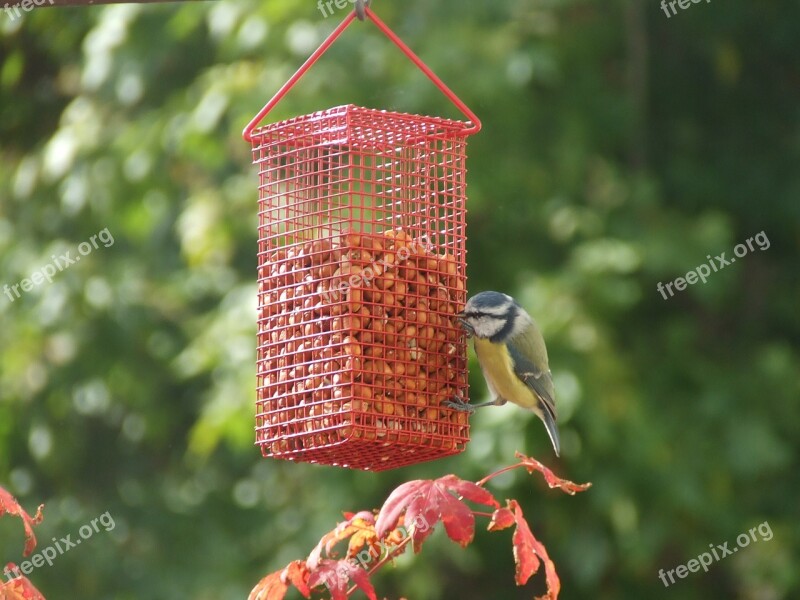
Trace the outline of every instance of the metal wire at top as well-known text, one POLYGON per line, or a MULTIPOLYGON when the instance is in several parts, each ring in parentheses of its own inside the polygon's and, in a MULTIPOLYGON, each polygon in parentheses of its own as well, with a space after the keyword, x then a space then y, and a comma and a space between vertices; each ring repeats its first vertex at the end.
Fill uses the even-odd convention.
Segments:
POLYGON ((250 122, 243 131, 243 138, 248 142, 259 144, 253 137, 253 133, 259 124, 274 107, 330 47, 343 32, 358 16, 359 11, 363 10, 366 19, 371 20, 428 78, 458 109, 469 121, 471 127, 463 132, 465 136, 477 133, 481 128, 480 120, 452 90, 383 22, 378 17, 370 7, 370 0, 356 0, 355 8, 317 49, 250 122))

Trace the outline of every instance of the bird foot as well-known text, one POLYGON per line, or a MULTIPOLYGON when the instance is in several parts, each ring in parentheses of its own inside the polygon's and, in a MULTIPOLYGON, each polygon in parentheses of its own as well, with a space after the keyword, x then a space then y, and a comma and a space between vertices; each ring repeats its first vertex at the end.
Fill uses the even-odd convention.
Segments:
POLYGON ((451 399, 443 402, 443 405, 453 409, 461 412, 465 412, 471 414, 475 412, 475 406, 468 403, 464 401, 461 397, 457 396, 453 396, 451 399))

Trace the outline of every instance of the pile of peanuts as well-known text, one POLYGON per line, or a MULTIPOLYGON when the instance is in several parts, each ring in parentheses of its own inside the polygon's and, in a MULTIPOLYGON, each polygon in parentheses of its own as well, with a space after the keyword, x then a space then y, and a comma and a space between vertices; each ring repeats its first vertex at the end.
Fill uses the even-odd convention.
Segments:
POLYGON ((464 279, 452 254, 436 254, 424 237, 415 239, 401 228, 378 234, 345 233, 332 239, 297 244, 262 255, 259 276, 259 418, 263 429, 262 438, 273 455, 324 446, 347 439, 364 439, 389 446, 391 442, 439 447, 449 450, 462 446, 468 436, 467 415, 441 405, 454 396, 466 397, 466 350, 464 334, 454 317, 465 300, 464 279))

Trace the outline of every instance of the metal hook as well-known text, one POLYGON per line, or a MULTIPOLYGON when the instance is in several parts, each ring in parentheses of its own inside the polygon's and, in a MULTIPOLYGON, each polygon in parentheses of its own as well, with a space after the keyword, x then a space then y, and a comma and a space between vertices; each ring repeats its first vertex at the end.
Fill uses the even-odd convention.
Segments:
POLYGON ((360 21, 364 21, 366 17, 366 10, 365 12, 366 7, 370 5, 371 0, 355 0, 355 10, 357 17, 360 21))

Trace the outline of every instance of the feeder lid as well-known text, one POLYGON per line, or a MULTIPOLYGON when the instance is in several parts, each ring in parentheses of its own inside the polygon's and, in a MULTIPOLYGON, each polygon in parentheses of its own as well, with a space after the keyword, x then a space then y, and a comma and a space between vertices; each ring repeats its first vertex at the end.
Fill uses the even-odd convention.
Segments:
POLYGON ((473 128, 472 124, 464 121, 361 107, 351 103, 257 127, 252 133, 252 137, 261 147, 275 143, 295 148, 311 145, 347 145, 353 148, 392 150, 403 145, 411 145, 421 140, 465 138, 473 128))

